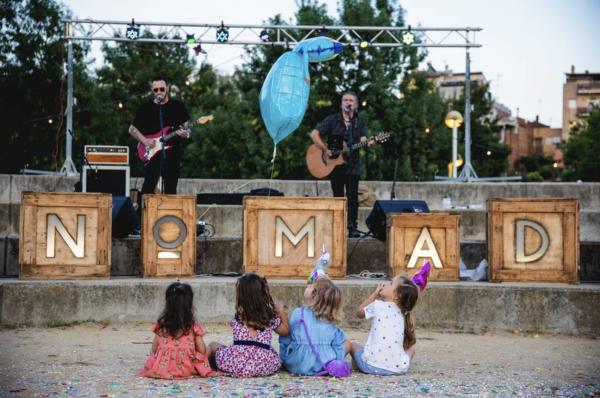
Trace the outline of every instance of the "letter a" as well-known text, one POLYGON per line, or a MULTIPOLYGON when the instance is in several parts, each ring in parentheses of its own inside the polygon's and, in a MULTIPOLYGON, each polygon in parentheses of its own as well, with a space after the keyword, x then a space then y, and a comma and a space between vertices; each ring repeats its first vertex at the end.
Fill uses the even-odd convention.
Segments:
POLYGON ((431 258, 432 261, 435 268, 443 268, 442 263, 432 238, 427 227, 424 227, 416 243, 406 268, 414 268, 418 259, 421 258, 431 258), (427 249, 424 249, 425 242, 427 245, 427 249))

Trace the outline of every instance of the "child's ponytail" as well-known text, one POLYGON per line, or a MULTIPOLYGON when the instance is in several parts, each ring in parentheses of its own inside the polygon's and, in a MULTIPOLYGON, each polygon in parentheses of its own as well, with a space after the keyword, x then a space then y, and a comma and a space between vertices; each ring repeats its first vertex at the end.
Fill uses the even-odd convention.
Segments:
POLYGON ((417 301, 419 293, 419 289, 413 281, 406 277, 402 277, 403 283, 397 286, 395 294, 398 299, 397 304, 405 318, 403 347, 406 351, 416 343, 416 337, 413 317, 412 317, 411 312, 417 301))

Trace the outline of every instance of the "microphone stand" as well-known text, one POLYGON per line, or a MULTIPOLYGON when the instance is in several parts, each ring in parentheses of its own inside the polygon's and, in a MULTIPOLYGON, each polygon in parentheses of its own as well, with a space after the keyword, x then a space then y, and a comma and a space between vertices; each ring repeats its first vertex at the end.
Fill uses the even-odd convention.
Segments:
POLYGON ((396 156, 394 170, 393 178, 393 182, 390 194, 390 200, 394 200, 396 196, 395 195, 395 186, 397 174, 397 171, 399 160, 398 156, 396 156))
POLYGON ((163 141, 165 134, 164 130, 163 115, 162 102, 163 98, 159 96, 158 98, 159 114, 159 121, 161 132, 161 141, 160 139, 162 145, 161 150, 160 172, 161 184, 161 194, 164 194, 165 188, 165 178, 164 178, 166 159, 166 150, 165 145, 163 141))

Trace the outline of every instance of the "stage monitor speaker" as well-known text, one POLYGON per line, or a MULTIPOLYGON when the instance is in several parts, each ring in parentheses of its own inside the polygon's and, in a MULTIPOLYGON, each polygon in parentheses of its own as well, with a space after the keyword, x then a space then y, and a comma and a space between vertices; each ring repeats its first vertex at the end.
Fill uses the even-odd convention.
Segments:
POLYGON ((112 236, 115 238, 125 238, 138 226, 137 217, 130 198, 123 196, 112 196, 112 236))
POLYGON ((419 200, 379 200, 375 202, 372 210, 366 220, 366 224, 369 230, 374 237, 382 241, 386 241, 387 215, 395 213, 420 213, 429 212, 429 209, 425 201, 419 200))
POLYGON ((110 193, 114 196, 129 196, 130 186, 130 171, 129 166, 89 165, 85 165, 82 169, 82 192, 110 193))

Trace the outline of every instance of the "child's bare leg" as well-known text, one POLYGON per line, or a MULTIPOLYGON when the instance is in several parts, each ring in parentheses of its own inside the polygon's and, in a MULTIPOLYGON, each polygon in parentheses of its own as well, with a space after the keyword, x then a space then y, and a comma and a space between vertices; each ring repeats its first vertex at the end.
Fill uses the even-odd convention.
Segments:
POLYGON ((348 354, 349 354, 353 356, 358 350, 362 348, 359 344, 352 342, 348 340, 345 340, 343 344, 347 355, 348 354))
POLYGON ((407 350, 406 351, 408 355, 409 355, 411 360, 414 356, 416 352, 415 345, 413 345, 407 350))
POLYGON ((216 352, 218 348, 224 346, 220 343, 216 342, 212 342, 207 346, 206 351, 206 356, 210 358, 211 356, 215 355, 216 352))

